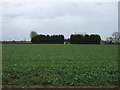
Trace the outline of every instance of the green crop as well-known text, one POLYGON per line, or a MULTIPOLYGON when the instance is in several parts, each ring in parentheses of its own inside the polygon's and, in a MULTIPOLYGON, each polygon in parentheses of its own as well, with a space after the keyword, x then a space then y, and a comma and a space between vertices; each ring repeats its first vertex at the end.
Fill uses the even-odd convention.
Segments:
POLYGON ((40 85, 62 86, 87 86, 85 85, 92 86, 111 86, 118 85, 118 76, 119 72, 118 67, 118 46, 116 45, 84 45, 76 44, 72 45, 70 44, 66 45, 60 44, 3 44, 2 47, 2 53, 3 57, 2 61, 3 67, 2 77, 3 81, 3 85, 19 85, 23 86, 40 85))

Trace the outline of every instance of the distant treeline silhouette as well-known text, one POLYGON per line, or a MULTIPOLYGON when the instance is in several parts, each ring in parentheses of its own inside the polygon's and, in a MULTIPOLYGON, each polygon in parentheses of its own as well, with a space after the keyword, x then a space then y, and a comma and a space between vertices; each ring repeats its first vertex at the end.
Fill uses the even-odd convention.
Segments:
POLYGON ((100 44, 101 39, 100 35, 94 34, 89 35, 87 34, 84 35, 80 34, 71 34, 70 39, 66 39, 68 40, 64 39, 64 35, 50 35, 52 36, 48 35, 37 35, 33 37, 32 36, 31 42, 34 44, 64 44, 64 42, 72 44, 100 44))
POLYGON ((52 36, 48 35, 38 35, 34 37, 33 36, 31 42, 37 44, 64 44, 64 36, 62 35, 50 35, 52 36))
POLYGON ((88 34, 83 35, 81 34, 72 34, 70 37, 70 43, 73 44, 100 44, 101 38, 99 35, 95 34, 88 35, 88 34))

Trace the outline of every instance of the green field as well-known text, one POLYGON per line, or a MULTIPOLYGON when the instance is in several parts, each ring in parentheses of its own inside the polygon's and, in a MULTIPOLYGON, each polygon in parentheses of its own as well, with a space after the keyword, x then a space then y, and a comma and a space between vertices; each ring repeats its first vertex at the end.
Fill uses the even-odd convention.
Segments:
POLYGON ((41 85, 62 86, 109 86, 113 86, 118 85, 118 46, 116 45, 85 45, 73 44, 75 45, 67 44, 66 45, 60 44, 10 44, 3 44, 2 47, 2 53, 3 59, 2 63, 3 67, 3 78, 2 76, 3 81, 3 85, 18 85, 22 86, 41 85))

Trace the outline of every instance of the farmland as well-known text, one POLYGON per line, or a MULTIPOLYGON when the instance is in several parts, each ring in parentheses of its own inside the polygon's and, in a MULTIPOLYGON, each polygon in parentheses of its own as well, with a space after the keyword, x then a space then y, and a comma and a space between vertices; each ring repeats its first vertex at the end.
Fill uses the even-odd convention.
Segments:
POLYGON ((62 86, 113 86, 118 85, 118 64, 117 66, 118 60, 118 46, 116 45, 85 45, 75 44, 73 45, 69 44, 63 45, 65 44, 3 44, 2 47, 2 54, 3 78, 2 76, 3 82, 2 80, 3 85, 15 85, 24 86, 41 85, 62 86))

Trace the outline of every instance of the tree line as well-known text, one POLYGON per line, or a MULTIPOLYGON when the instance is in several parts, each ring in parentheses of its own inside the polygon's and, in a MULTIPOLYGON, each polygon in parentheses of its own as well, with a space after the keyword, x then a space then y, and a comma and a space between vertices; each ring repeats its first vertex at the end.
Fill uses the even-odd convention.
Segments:
POLYGON ((64 42, 72 44, 100 44, 101 39, 100 35, 94 34, 89 35, 87 34, 84 35, 80 34, 72 34, 70 35, 70 39, 66 39, 65 40, 64 35, 50 35, 52 36, 48 35, 44 35, 40 34, 39 36, 36 32, 31 32, 31 42, 34 44, 64 44, 64 42))
POLYGON ((62 35, 50 35, 52 36, 48 35, 38 35, 34 37, 33 36, 31 42, 37 44, 64 44, 64 36, 62 35))
POLYGON ((94 34, 89 35, 87 34, 84 35, 80 34, 72 34, 70 37, 70 43, 73 44, 100 44, 101 39, 100 35, 94 34))

